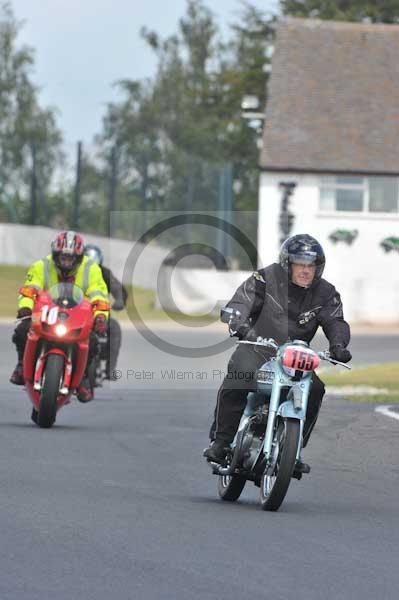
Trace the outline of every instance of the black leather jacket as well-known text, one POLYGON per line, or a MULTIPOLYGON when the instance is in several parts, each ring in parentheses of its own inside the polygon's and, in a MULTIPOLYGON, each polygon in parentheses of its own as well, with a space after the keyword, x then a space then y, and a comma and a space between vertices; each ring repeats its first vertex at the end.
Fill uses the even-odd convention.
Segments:
POLYGON ((321 326, 331 345, 342 344, 345 348, 350 340, 350 329, 348 324, 344 319, 341 298, 333 285, 323 279, 317 280, 308 288, 303 288, 294 284, 289 280, 288 275, 279 264, 275 263, 252 274, 238 289, 227 305, 240 311, 243 321, 250 320, 255 333, 263 337, 272 337, 280 344, 290 339, 300 339, 309 343, 314 337, 319 326, 321 326))
POLYGON ((100 267, 102 272, 103 278, 108 288, 109 293, 113 296, 114 300, 124 305, 126 304, 127 296, 127 290, 119 280, 115 277, 110 269, 100 264, 100 267))

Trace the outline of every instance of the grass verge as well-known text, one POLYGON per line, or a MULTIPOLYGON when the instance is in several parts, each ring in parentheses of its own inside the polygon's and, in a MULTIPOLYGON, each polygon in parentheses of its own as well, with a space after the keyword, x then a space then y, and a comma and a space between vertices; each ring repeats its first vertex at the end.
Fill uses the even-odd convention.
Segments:
POLYGON ((324 373, 322 378, 327 386, 341 387, 346 386, 370 386, 374 388, 382 388, 390 391, 386 394, 381 394, 357 396, 347 396, 347 398, 353 401, 357 401, 375 403, 399 403, 399 362, 394 363, 386 363, 357 368, 351 371, 328 373, 324 373))
POLYGON ((17 310, 17 302, 18 290, 23 284, 26 274, 27 268, 22 266, 6 265, 0 265, 0 278, 1 284, 0 307, 0 317, 15 317, 17 310))
MULTIPOLYGON (((17 302, 18 290, 23 284, 26 274, 27 268, 22 266, 8 265, 0 265, 0 278, 1 284, 0 307, 0 317, 15 317, 17 309, 17 302)), ((134 302, 138 312, 142 319, 147 320, 160 320, 168 318, 168 314, 164 311, 155 308, 155 291, 138 287, 133 287, 134 298, 134 302)), ((173 317, 193 323, 197 322, 202 323, 211 322, 215 320, 208 317, 193 317, 178 313, 170 313, 170 317, 173 317)), ((121 320, 129 319, 125 310, 118 312, 113 312, 113 316, 121 320)), ((128 289, 130 298, 133 289, 128 289)))

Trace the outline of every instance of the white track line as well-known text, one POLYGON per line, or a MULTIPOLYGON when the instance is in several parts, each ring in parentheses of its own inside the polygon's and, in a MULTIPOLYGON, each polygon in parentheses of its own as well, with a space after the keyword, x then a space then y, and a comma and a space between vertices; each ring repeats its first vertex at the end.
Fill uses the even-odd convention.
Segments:
POLYGON ((393 418, 399 420, 399 413, 391 410, 392 406, 379 406, 375 408, 375 411, 384 415, 388 417, 393 418))

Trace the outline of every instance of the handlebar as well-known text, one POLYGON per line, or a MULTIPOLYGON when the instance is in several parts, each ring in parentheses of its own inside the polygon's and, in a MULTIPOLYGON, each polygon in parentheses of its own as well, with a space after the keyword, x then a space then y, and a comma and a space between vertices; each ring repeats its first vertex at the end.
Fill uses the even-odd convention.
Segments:
MULTIPOLYGON (((266 338, 258 337, 256 341, 239 340, 237 343, 240 344, 254 345, 272 348, 276 350, 280 347, 278 343, 272 338, 266 338)), ((346 364, 331 358, 329 351, 325 350, 317 353, 320 359, 332 363, 330 364, 339 365, 349 370, 352 368, 346 364)))
POLYGON ((272 338, 264 338, 258 337, 256 341, 239 340, 237 343, 240 344, 244 344, 257 345, 266 347, 270 347, 277 350, 279 348, 279 344, 272 338))
POLYGON ((331 359, 330 352, 328 351, 317 352, 318 355, 321 359, 331 363, 331 364, 343 366, 345 368, 349 370, 351 370, 352 367, 351 367, 345 363, 336 360, 332 358, 331 359))

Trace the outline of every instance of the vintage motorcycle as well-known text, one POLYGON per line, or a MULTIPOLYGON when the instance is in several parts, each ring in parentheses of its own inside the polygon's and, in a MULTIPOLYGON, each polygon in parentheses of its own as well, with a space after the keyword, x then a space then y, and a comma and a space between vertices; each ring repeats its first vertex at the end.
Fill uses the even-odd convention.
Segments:
MULTIPOLYGON (((348 365, 332 359, 328 351, 317 353, 310 348, 307 342, 300 340, 289 341, 279 346, 275 340, 258 337, 257 341, 239 341, 238 344, 248 344, 274 350, 275 355, 264 363, 257 371, 257 391, 248 393, 247 404, 225 465, 210 462, 214 474, 218 475, 218 491, 221 498, 227 501, 236 501, 241 494, 248 479, 260 488, 260 501, 263 510, 274 511, 278 510, 286 495, 293 474, 296 461, 300 459, 302 446, 304 425, 313 372, 319 365, 321 360, 350 369, 348 365)), ((240 317, 240 312, 230 308, 222 309, 222 321, 227 322, 233 317, 240 317)))
POLYGON ((89 339, 93 324, 93 310, 107 310, 109 305, 105 302, 95 305, 85 299, 81 288, 69 283, 59 283, 47 291, 38 291, 35 287, 27 286, 20 289, 20 294, 33 299, 32 323, 28 335, 23 358, 23 371, 26 388, 33 406, 32 419, 39 427, 48 428, 54 424, 57 411, 64 405, 70 403, 70 397, 79 385, 85 371, 89 349, 89 339))

